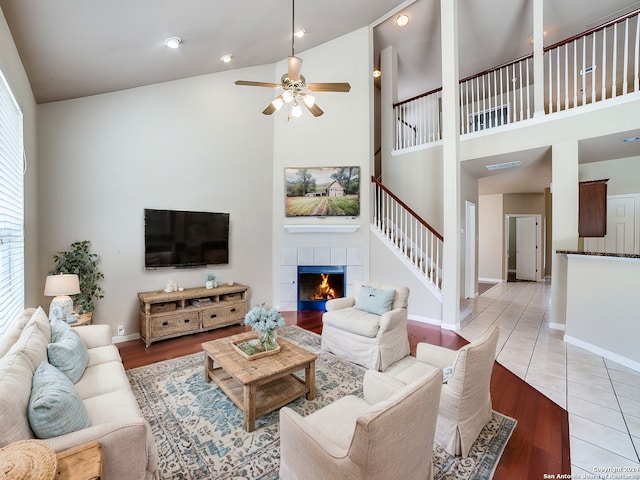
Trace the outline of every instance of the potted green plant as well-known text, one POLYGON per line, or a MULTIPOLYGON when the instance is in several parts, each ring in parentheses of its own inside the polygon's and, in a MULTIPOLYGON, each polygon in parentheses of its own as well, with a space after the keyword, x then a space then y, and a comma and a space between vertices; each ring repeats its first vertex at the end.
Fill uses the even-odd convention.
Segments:
POLYGON ((209 289, 217 287, 216 277, 214 273, 208 273, 206 277, 205 286, 208 290, 209 289))
POLYGON ((73 296, 74 306, 77 310, 79 314, 87 314, 91 315, 95 307, 94 300, 103 298, 102 289, 99 282, 105 277, 99 269, 98 264, 99 259, 98 255, 90 251, 90 241, 86 240, 72 243, 69 250, 57 252, 53 257, 56 265, 49 273, 51 275, 64 273, 69 274, 77 274, 79 278, 80 294, 73 296))

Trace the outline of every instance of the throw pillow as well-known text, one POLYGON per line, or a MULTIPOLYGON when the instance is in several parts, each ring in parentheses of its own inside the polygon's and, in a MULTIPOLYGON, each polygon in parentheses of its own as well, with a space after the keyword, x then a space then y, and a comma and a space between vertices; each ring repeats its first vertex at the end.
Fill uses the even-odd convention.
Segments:
POLYGON ((443 379, 442 383, 445 384, 447 383, 453 372, 453 367, 445 367, 442 369, 443 373, 443 379))
POLYGON ((50 364, 57 368, 69 378, 74 385, 82 376, 88 363, 89 358, 87 348, 77 333, 70 328, 68 330, 57 337, 57 341, 48 345, 47 350, 48 359, 50 364))
POLYGON ((360 289, 359 296, 356 303, 355 308, 375 314, 381 315, 391 310, 396 292, 395 290, 385 290, 377 289, 363 284, 360 289))
POLYGON ((85 407, 79 395, 68 378, 54 367, 46 362, 42 362, 37 369, 33 377, 31 394, 28 409, 28 416, 30 425, 36 437, 42 439, 55 437, 90 427, 90 421, 85 407))
POLYGON ((66 333, 72 329, 67 323, 57 319, 50 319, 51 333, 51 343, 54 343, 66 333))

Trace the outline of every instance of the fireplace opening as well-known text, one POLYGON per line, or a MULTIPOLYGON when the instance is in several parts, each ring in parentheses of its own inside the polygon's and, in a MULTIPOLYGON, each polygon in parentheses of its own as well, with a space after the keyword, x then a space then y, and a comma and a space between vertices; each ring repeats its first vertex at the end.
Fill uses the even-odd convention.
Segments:
POLYGON ((326 301, 335 298, 344 297, 345 287, 345 267, 341 266, 298 266, 298 310, 317 310, 324 311, 325 307, 326 301))

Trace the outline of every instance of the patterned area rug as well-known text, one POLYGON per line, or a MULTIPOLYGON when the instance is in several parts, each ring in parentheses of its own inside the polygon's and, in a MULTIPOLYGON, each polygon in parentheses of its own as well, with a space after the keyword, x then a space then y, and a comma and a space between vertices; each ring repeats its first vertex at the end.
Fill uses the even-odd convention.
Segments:
MULTIPOLYGON (((163 479, 277 479, 279 466, 279 414, 277 410, 257 419, 255 431, 248 433, 243 429, 243 415, 226 395, 213 383, 204 383, 204 357, 202 352, 126 371, 144 416, 149 422, 158 447, 160 472, 163 479)), ((295 326, 280 328, 277 334, 319 355, 316 364, 316 398, 312 401, 301 398, 287 405, 302 415, 307 415, 345 395, 362 396, 362 381, 365 369, 320 350, 320 336, 295 326)), ((507 441, 515 427, 515 420, 494 412, 493 418, 483 431, 466 460, 453 457, 434 445, 434 479, 491 479, 507 441)))

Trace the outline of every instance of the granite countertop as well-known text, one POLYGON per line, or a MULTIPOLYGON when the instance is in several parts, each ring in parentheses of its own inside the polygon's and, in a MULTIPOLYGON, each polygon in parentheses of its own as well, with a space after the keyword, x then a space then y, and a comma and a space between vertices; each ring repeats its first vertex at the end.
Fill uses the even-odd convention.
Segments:
POLYGON ((578 255, 593 256, 608 257, 625 258, 629 258, 640 259, 640 255, 636 254, 620 254, 616 253, 594 252, 574 251, 568 250, 556 250, 556 254, 578 255))

